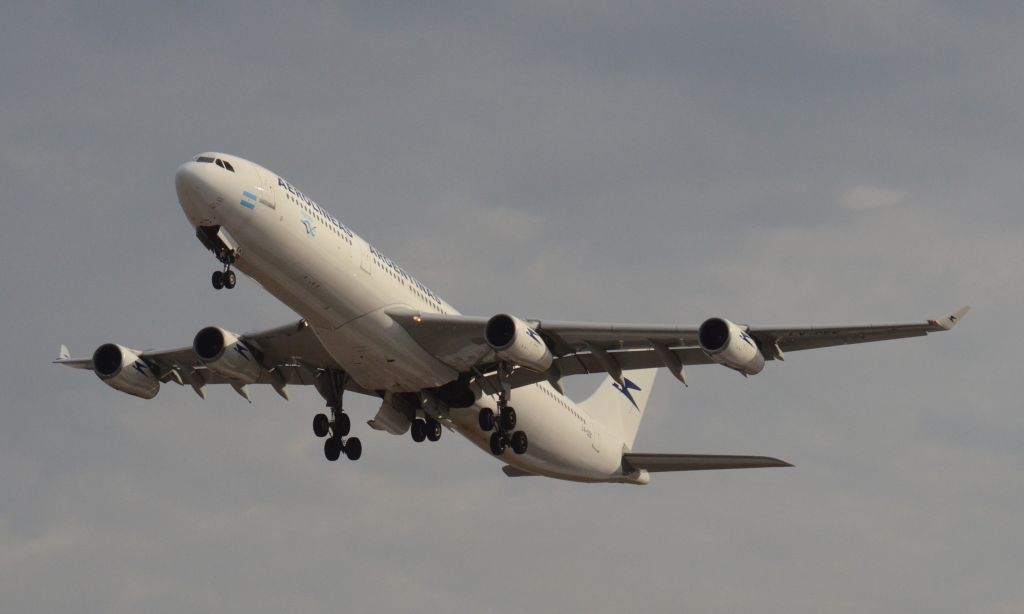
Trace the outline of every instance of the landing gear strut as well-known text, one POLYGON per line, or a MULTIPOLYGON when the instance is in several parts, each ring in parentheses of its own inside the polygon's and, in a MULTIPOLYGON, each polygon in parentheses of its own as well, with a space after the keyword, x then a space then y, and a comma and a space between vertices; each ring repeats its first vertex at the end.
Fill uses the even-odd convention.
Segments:
POLYGON ((500 387, 499 396, 497 404, 497 414, 487 407, 481 410, 478 417, 479 425, 482 431, 487 432, 494 430, 490 439, 490 450, 496 456, 500 456, 510 445, 516 454, 524 454, 528 448, 528 437, 524 431, 515 431, 517 420, 516 410, 508 404, 512 389, 508 381, 512 371, 512 365, 508 363, 499 363, 498 368, 498 376, 500 387))
POLYGON ((317 437, 326 438, 324 444, 324 454, 328 461, 337 461, 343 452, 348 459, 355 461, 360 458, 362 449, 360 440, 355 437, 346 438, 351 428, 351 421, 348 415, 344 413, 342 406, 342 396, 347 375, 339 371, 329 370, 321 373, 318 377, 318 388, 327 400, 327 406, 331 412, 330 419, 325 413, 317 414, 313 420, 313 431, 317 437))

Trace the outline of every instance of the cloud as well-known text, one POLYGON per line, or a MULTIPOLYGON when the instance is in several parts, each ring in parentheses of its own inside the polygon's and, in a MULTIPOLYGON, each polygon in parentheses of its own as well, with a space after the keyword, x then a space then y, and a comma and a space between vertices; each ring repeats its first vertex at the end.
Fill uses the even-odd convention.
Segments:
POLYGON ((899 205, 906 201, 907 193, 903 191, 869 186, 858 186, 847 191, 840 197, 840 205, 845 209, 853 211, 861 211, 894 207, 899 205))

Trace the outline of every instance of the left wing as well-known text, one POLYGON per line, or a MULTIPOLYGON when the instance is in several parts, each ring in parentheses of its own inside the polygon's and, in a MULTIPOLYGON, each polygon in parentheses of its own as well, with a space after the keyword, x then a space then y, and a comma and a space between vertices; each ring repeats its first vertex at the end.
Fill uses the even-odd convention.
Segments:
MULTIPOLYGON (((287 397, 284 387, 288 384, 299 385, 316 385, 321 370, 341 369, 337 363, 323 347, 305 320, 269 329, 242 334, 238 338, 252 354, 252 358, 259 366, 253 370, 253 380, 244 383, 272 385, 282 396, 287 397)), ((243 396, 248 398, 243 383, 220 374, 199 360, 192 346, 169 349, 148 350, 138 353, 138 359, 159 382, 191 385, 201 397, 205 397, 205 384, 230 384, 243 396)), ((71 358, 66 346, 61 346, 59 357, 53 363, 81 369, 94 370, 93 358, 71 358)), ((345 389, 361 393, 368 393, 346 377, 345 389)))
MULTIPOLYGON (((698 339, 699 327, 528 320, 524 323, 542 337, 553 356, 552 367, 543 373, 522 368, 515 369, 508 380, 513 388, 547 380, 555 384, 560 377, 576 374, 608 372, 618 379, 623 371, 664 366, 685 383, 684 366, 719 362, 700 346, 698 339)), ((950 330, 966 315, 971 307, 965 306, 944 317, 916 323, 825 327, 759 327, 744 325, 732 325, 748 336, 766 360, 784 360, 785 352, 920 336, 950 330)), ((422 347, 439 359, 460 372, 473 372, 493 375, 498 358, 484 336, 489 318, 425 313, 402 309, 389 312, 390 317, 404 328, 422 347)))

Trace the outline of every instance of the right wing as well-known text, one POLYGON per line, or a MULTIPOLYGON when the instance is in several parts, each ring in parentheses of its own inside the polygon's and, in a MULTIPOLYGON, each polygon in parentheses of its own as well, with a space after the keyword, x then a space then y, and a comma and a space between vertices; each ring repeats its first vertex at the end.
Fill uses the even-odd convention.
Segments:
MULTIPOLYGON (((508 381, 513 388, 548 380, 555 384, 562 376, 607 372, 619 379, 622 371, 664 367, 685 383, 683 366, 714 363, 698 343, 698 327, 575 322, 526 319, 526 324, 542 337, 554 357, 553 366, 544 373, 516 367, 508 381)), ((484 376, 494 390, 498 384, 495 372, 497 360, 484 335, 489 318, 419 312, 403 308, 389 311, 388 315, 427 351, 459 372, 475 372, 484 376)), ((755 342, 766 360, 783 360, 785 352, 921 336, 951 330, 971 308, 966 305, 944 317, 915 323, 819 327, 772 327, 740 326, 755 342)))

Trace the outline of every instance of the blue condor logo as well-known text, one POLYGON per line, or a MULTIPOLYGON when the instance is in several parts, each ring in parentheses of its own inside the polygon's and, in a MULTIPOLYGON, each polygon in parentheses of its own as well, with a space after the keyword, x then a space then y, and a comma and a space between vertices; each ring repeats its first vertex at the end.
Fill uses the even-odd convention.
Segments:
POLYGON ((746 331, 741 331, 740 338, 752 347, 756 347, 754 343, 749 335, 746 331))
POLYGON ((234 349, 237 353, 247 360, 251 360, 248 353, 248 349, 240 343, 235 343, 234 349))
POLYGON ((311 209, 343 232, 350 239, 354 237, 354 233, 344 224, 324 209, 317 203, 282 178, 277 177, 278 187, 288 191, 296 198, 302 201, 311 209))
POLYGON ((612 383, 613 387, 625 396, 634 406, 639 413, 639 408, 637 403, 630 392, 631 390, 642 391, 640 387, 627 378, 623 378, 624 386, 622 386, 617 383, 612 383))
POLYGON ((538 334, 535 330, 531 328, 527 328, 526 334, 536 342, 541 344, 543 343, 540 339, 538 334))
POLYGON ((307 233, 311 236, 316 236, 315 227, 312 222, 308 217, 304 217, 301 221, 305 227, 307 233))

